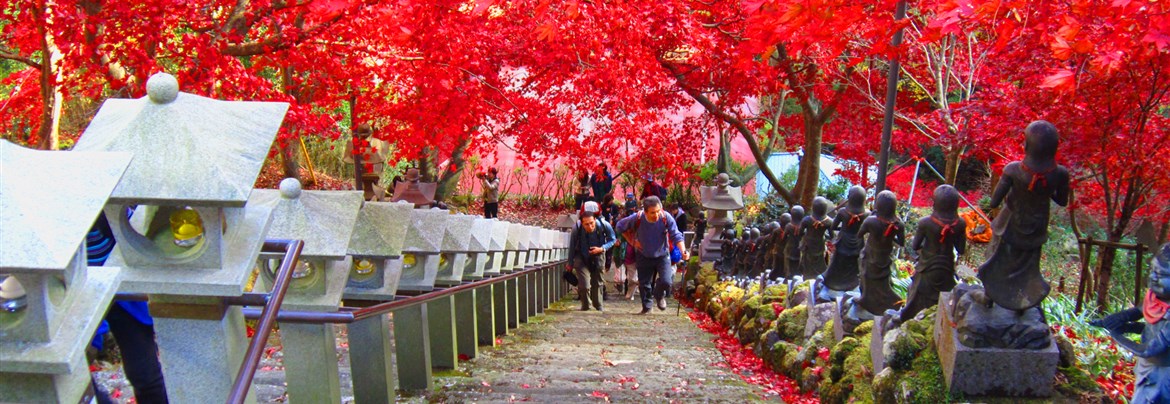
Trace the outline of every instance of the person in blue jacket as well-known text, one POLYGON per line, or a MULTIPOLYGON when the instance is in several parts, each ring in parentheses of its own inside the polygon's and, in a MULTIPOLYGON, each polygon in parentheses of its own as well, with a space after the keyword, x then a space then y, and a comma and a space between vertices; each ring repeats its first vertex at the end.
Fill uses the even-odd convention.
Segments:
MULTIPOLYGON (((146 302, 116 301, 109 309, 94 341, 100 342, 104 329, 108 329, 113 335, 122 355, 125 377, 133 387, 135 399, 139 403, 168 403, 162 370, 158 358, 158 348, 154 337, 153 320, 149 313, 146 302)), ((107 218, 102 213, 86 236, 88 265, 92 267, 102 266, 114 248, 115 242, 107 218)), ((113 403, 107 392, 95 389, 98 404, 113 403)))
POLYGON ((674 272, 670 257, 672 248, 678 248, 683 262, 689 259, 689 253, 684 244, 685 238, 671 215, 665 213, 660 199, 653 195, 642 200, 643 209, 642 213, 631 215, 619 221, 616 226, 617 232, 622 233, 633 246, 636 254, 635 259, 643 308, 639 314, 647 314, 651 309, 651 297, 655 300, 660 311, 666 309, 665 295, 671 288, 674 272), (656 274, 658 278, 651 284, 656 274))

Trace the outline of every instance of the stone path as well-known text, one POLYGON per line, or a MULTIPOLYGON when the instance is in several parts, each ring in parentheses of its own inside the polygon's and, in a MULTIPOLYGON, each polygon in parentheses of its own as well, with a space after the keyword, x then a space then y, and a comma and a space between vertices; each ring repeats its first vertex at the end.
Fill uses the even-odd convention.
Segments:
POLYGON ((481 349, 480 356, 437 380, 440 387, 433 393, 415 400, 451 402, 507 402, 514 401, 553 402, 669 402, 673 401, 742 403, 760 400, 760 389, 745 383, 725 367, 715 366, 723 362, 723 357, 711 342, 712 336, 697 328, 688 318, 685 310, 677 316, 673 299, 666 311, 654 310, 648 315, 634 315, 641 303, 610 298, 603 312, 591 311, 581 312, 577 302, 565 300, 557 303, 530 323, 512 331, 498 347, 481 349))
MULTIPOLYGON (((654 310, 648 315, 635 315, 641 304, 611 296, 605 312, 579 311, 577 301, 562 300, 499 340, 498 347, 480 347, 480 357, 460 363, 458 369, 435 372, 435 388, 433 392, 413 396, 401 394, 398 402, 506 402, 521 401, 544 402, 719 402, 736 403, 761 401, 762 389, 747 384, 727 368, 721 355, 712 342, 712 336, 697 328, 688 318, 685 309, 679 316, 673 299, 666 311, 654 310)), ((259 402, 287 402, 278 336, 274 335, 254 381, 259 402)), ((343 402, 352 402, 352 381, 349 374, 349 348, 344 327, 338 326, 338 344, 343 402)), ((94 374, 107 389, 118 388, 123 394, 116 402, 128 403, 132 391, 120 373, 119 365, 94 374)))

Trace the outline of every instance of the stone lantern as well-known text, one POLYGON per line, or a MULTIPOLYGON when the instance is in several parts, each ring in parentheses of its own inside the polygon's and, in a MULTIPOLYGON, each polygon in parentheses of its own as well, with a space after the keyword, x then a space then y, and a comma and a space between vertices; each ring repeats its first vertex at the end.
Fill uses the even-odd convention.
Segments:
POLYGON ((270 222, 271 208, 247 203, 255 182, 289 105, 285 103, 269 102, 221 101, 180 92, 174 76, 160 72, 147 80, 147 97, 136 99, 107 99, 75 146, 74 151, 121 151, 134 153, 135 157, 104 209, 118 243, 106 264, 124 269, 119 292, 148 293, 165 377, 179 382, 167 384, 167 393, 173 403, 225 402, 244 356, 246 343, 244 320, 240 307, 227 307, 221 298, 242 295, 270 222), (132 219, 126 215, 127 209, 136 206, 132 219))
MULTIPOLYGON (((393 266, 397 270, 391 271, 391 261, 400 259, 414 206, 407 202, 364 202, 350 239, 349 250, 353 263, 344 296, 347 301, 358 300, 379 302, 393 300, 396 293, 401 275, 401 265, 393 266)), ((350 345, 362 347, 363 354, 350 360, 355 399, 359 402, 394 402, 396 387, 393 378, 393 349, 390 330, 390 316, 383 315, 356 321, 347 326, 350 345)))
POLYGON ((435 208, 421 208, 412 210, 402 257, 391 262, 390 270, 402 272, 398 290, 425 292, 433 290, 441 261, 440 253, 448 220, 451 215, 448 211, 435 208))
POLYGON ((435 284, 445 286, 454 286, 462 283, 464 276, 464 271, 470 249, 471 237, 471 230, 478 217, 464 214, 449 215, 441 249, 439 269, 435 284))
POLYGON ((496 219, 492 219, 491 232, 491 237, 488 250, 488 257, 485 266, 484 272, 485 276, 492 276, 499 275, 503 270, 505 259, 505 250, 507 247, 508 232, 510 228, 511 224, 507 222, 496 219))
MULTIPOLYGON (((337 311, 352 267, 351 260, 347 255, 351 237, 364 198, 362 191, 303 191, 297 179, 287 178, 280 183, 280 190, 256 190, 252 203, 273 206, 273 219, 267 237, 279 239, 298 239, 304 241, 303 250, 293 273, 282 308, 290 310, 323 311, 337 311)), ((341 401, 340 385, 333 324, 309 324, 283 323, 280 328, 289 401, 312 403, 341 401)), ((283 254, 262 253, 258 264, 263 282, 256 282, 267 290, 271 288, 283 254)))
POLYGON ((493 226, 493 219, 476 218, 470 230, 471 236, 468 247, 469 251, 466 259, 463 279, 469 281, 479 280, 483 278, 490 252, 493 226))
POLYGON ((91 382, 84 352, 118 286, 119 268, 87 269, 86 235, 131 161, 130 153, 87 153, 31 150, 0 140, 0 207, 0 296, 5 304, 0 309, 0 402, 78 402, 91 382))
POLYGON ((505 250, 504 270, 508 272, 522 271, 527 264, 528 248, 530 233, 527 226, 522 224, 512 223, 509 227, 505 250))
POLYGON ((365 202, 361 209, 351 237, 348 252, 353 262, 344 297, 346 299, 385 301, 393 300, 398 288, 401 266, 395 266, 399 271, 390 271, 391 261, 401 258, 414 205, 407 202, 365 202))

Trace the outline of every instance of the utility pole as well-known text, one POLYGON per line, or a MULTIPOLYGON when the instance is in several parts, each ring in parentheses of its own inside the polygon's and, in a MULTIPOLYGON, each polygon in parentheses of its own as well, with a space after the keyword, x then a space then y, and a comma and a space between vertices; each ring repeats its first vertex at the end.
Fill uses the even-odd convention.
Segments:
MULTIPOLYGON (((875 193, 886 189, 886 181, 891 143, 893 121, 900 70, 898 56, 893 56, 889 62, 889 68, 887 80, 887 90, 879 156, 877 162, 878 169, 875 187, 875 193)), ((896 6, 895 21, 902 21, 906 16, 907 0, 899 0, 896 6)), ((902 42, 904 28, 899 28, 895 33, 891 43, 894 48, 899 47, 902 42)))

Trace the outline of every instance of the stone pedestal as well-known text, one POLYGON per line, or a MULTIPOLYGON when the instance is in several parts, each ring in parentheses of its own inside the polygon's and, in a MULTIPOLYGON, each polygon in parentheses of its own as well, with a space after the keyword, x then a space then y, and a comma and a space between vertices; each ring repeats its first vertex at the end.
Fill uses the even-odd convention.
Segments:
MULTIPOLYGON (((479 288, 455 294, 455 322, 459 331, 456 335, 457 354, 462 358, 474 358, 478 356, 478 348, 480 328, 479 321, 479 311, 476 306, 481 302, 477 298, 480 294, 484 294, 485 288, 479 288)), ((486 303, 491 304, 490 300, 486 303)))
POLYGON ((458 364, 457 353, 457 327, 455 321, 456 317, 454 296, 451 295, 427 302, 427 317, 428 321, 432 367, 440 369, 452 369, 458 364))
POLYGON ((508 325, 509 309, 508 289, 507 281, 494 284, 492 291, 492 297, 494 308, 494 314, 493 319, 495 332, 495 336, 506 335, 509 329, 508 325))
POLYGON ((284 354, 285 373, 289 402, 308 403, 319 403, 340 402, 341 395, 334 324, 306 324, 286 323, 280 325, 280 336, 284 354))
POLYGON ((519 278, 513 278, 508 280, 504 281, 505 287, 505 295, 507 302, 506 310, 507 314, 507 328, 512 329, 517 328, 521 321, 521 317, 520 303, 522 299, 520 296, 520 283, 519 278))
POLYGON ((477 289, 475 294, 477 319, 476 325, 477 331, 476 341, 477 345, 490 346, 495 346, 495 337, 497 334, 497 320, 498 312, 495 300, 495 290, 501 286, 497 284, 490 285, 477 289))
POLYGON ((356 354, 352 349, 350 359, 355 403, 360 404, 388 403, 396 401, 395 382, 392 376, 394 371, 393 350, 391 343, 390 323, 388 314, 357 321, 348 325, 348 337, 351 348, 360 346, 360 353, 356 354))
POLYGON ((398 367, 399 386, 402 390, 411 391, 430 390, 433 382, 427 303, 424 303, 403 308, 393 312, 392 317, 394 329, 396 360, 398 367))
MULTIPOLYGON (((166 385, 169 402, 177 404, 215 403, 227 401, 233 383, 244 357, 248 342, 241 307, 228 307, 218 303, 218 299, 151 296, 151 307, 165 380, 174 381, 166 385)), ((250 388, 246 402, 255 403, 255 393, 250 388)))
POLYGON ((953 327, 954 321, 951 317, 950 293, 944 291, 940 295, 934 335, 946 383, 952 394, 961 394, 968 396, 1047 397, 1053 393, 1056 372, 1059 362, 1059 348, 1053 343, 1043 350, 981 348, 977 349, 964 346, 960 343, 953 327))
POLYGON ((530 273, 516 278, 517 284, 517 319, 518 323, 528 323, 528 317, 532 314, 533 309, 530 297, 534 291, 531 284, 530 273))

